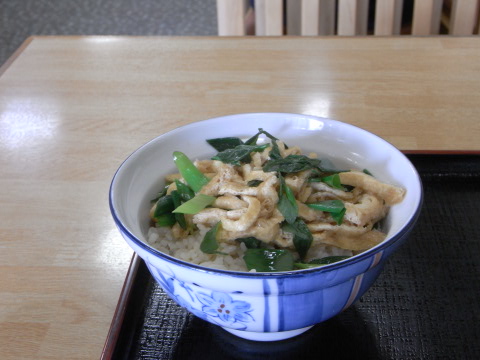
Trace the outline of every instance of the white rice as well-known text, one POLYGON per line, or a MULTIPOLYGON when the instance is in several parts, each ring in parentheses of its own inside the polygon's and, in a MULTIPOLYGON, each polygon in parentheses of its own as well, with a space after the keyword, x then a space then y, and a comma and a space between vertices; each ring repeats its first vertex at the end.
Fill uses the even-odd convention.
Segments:
MULTIPOLYGON (((187 262, 210 268, 235 271, 248 271, 245 264, 243 257, 247 248, 244 243, 233 244, 222 242, 219 243, 218 251, 229 255, 213 254, 208 254, 204 253, 200 250, 200 246, 205 234, 209 229, 200 225, 198 232, 183 239, 175 239, 169 227, 150 227, 147 236, 147 241, 149 245, 164 253, 187 262)), ((351 256, 353 252, 326 245, 313 245, 308 252, 308 260, 330 256, 351 256)), ((255 270, 250 271, 255 273, 255 270)))

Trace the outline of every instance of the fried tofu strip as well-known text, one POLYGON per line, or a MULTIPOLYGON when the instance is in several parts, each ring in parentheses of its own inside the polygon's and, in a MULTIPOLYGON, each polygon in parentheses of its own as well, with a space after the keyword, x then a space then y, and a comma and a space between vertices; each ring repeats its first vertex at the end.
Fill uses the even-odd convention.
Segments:
POLYGON ((213 208, 207 208, 202 210, 193 216, 192 221, 195 224, 201 224, 210 227, 214 225, 218 222, 224 219, 229 219, 236 220, 240 219, 243 214, 245 213, 246 209, 227 210, 211 207, 213 208))
POLYGON ((281 213, 276 209, 275 210, 270 218, 260 218, 247 229, 243 231, 229 231, 222 228, 217 235, 217 239, 220 241, 232 241, 239 238, 250 237, 254 237, 261 241, 265 243, 270 244, 277 240, 279 237, 278 235, 280 231, 280 224, 284 219, 281 213))
POLYGON ((374 196, 370 194, 362 194, 356 203, 352 203, 346 202, 344 204, 346 211, 344 219, 354 224, 362 227, 367 224, 372 224, 376 222, 385 216, 387 211, 387 207, 383 205, 383 201, 374 196))
POLYGON ((296 202, 298 207, 298 216, 304 220, 308 222, 317 222, 323 220, 325 221, 326 219, 325 213, 322 211, 315 210, 309 207, 305 204, 297 200, 296 202))
POLYGON ((327 231, 311 234, 313 235, 314 243, 319 243, 336 246, 337 247, 343 249, 355 251, 363 251, 368 249, 379 244, 385 239, 386 235, 376 230, 371 230, 359 236, 338 236, 338 234, 327 231))
POLYGON ((386 205, 390 206, 398 203, 402 201, 405 195, 405 190, 401 188, 388 184, 383 183, 379 181, 373 177, 362 172, 356 171, 346 172, 340 173, 340 179, 342 184, 350 185, 356 187, 362 187, 365 191, 376 195, 385 201, 386 205))
POLYGON ((261 209, 260 201, 256 198, 251 196, 243 196, 242 199, 249 205, 246 211, 239 219, 233 220, 226 218, 222 219, 222 226, 224 230, 231 231, 244 231, 250 227, 257 219, 261 209))
POLYGON ((301 191, 305 184, 311 173, 311 171, 310 170, 306 170, 301 172, 289 174, 285 176, 285 181, 286 183, 292 190, 296 195, 301 191))
MULTIPOLYGON (((241 177, 236 171, 234 167, 226 164, 220 163, 218 166, 218 171, 216 175, 200 190, 200 193, 207 195, 213 196, 217 196, 220 194, 220 190, 225 184, 233 182, 234 183, 244 181, 241 177)), ((215 160, 214 164, 217 162, 215 160)))
POLYGON ((352 192, 341 191, 343 190, 333 188, 326 184, 322 182, 311 182, 310 185, 314 191, 312 195, 309 197, 308 202, 322 201, 328 199, 353 200, 356 194, 352 192))
POLYGON ((216 199, 212 205, 213 207, 223 209, 230 210, 246 208, 248 207, 248 203, 242 200, 235 196, 231 195, 224 195, 216 198, 216 199))
POLYGON ((348 237, 359 236, 371 230, 371 227, 359 227, 354 225, 346 224, 344 223, 340 225, 332 224, 324 222, 318 222, 314 223, 308 223, 307 225, 309 229, 312 233, 327 231, 333 234, 337 234, 341 237, 348 237))

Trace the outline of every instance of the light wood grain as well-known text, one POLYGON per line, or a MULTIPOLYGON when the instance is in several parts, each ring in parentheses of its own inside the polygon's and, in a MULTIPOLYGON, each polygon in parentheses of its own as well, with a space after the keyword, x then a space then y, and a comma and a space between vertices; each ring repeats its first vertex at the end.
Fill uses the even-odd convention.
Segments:
POLYGON ((454 0, 453 5, 452 14, 450 19, 451 33, 453 35, 472 35, 474 32, 476 24, 477 25, 479 5, 479 0, 454 0))
POLYGON ((265 36, 277 36, 283 34, 283 0, 257 0, 255 3, 255 29, 256 35, 265 36))
POLYGON ((376 2, 375 14, 375 18, 374 35, 400 35, 401 22, 403 5, 403 0, 384 0, 376 2))
POLYGON ((218 35, 222 36, 235 35, 245 35, 246 30, 245 25, 244 19, 246 11, 246 0, 217 0, 217 13, 218 31, 218 35))
POLYGON ((108 194, 110 181, 120 162, 139 146, 156 136, 182 125, 212 117, 245 112, 291 112, 329 117, 362 127, 379 135, 405 151, 480 151, 480 37, 427 38, 345 37, 204 38, 108 37, 34 37, 4 70, 0 80, 0 281, 0 346, 2 359, 35 358, 76 359, 99 358, 104 344, 132 253, 117 231, 109 213, 108 194))
POLYGON ((440 22, 443 0, 415 0, 414 3, 414 9, 412 29, 412 35, 419 35, 421 36, 438 34, 440 29, 440 22))
POLYGON ((363 35, 367 35, 368 16, 369 0, 338 0, 338 15, 337 19, 338 23, 337 29, 338 35, 344 36, 363 35))

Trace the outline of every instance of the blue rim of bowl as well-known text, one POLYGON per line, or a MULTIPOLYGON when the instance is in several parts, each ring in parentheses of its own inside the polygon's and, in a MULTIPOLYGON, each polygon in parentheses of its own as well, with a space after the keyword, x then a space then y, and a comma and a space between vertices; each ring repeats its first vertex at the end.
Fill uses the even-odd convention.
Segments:
POLYGON ((109 192, 109 205, 112 216, 116 225, 120 230, 124 234, 137 245, 149 253, 159 257, 171 263, 196 271, 213 274, 252 278, 261 278, 305 276, 314 273, 327 272, 339 269, 364 260, 394 244, 398 241, 414 227, 420 215, 423 204, 424 193, 421 179, 417 171, 409 159, 394 146, 390 143, 377 135, 356 126, 336 120, 309 115, 286 113, 245 113, 218 117, 200 121, 178 127, 156 137, 152 139, 135 150, 123 161, 116 171, 111 182, 109 192), (128 160, 141 149, 158 139, 164 136, 169 135, 187 126, 221 118, 235 117, 241 115, 264 115, 267 114, 272 115, 297 116, 303 116, 307 118, 339 123, 353 127, 377 138, 384 142, 400 154, 409 164, 413 171, 420 186, 420 190, 418 206, 405 224, 396 234, 374 247, 350 258, 341 261, 315 268, 288 271, 274 272, 253 272, 226 270, 210 268, 185 261, 164 253, 154 248, 138 238, 124 225, 117 215, 112 199, 113 187, 119 171, 128 160))

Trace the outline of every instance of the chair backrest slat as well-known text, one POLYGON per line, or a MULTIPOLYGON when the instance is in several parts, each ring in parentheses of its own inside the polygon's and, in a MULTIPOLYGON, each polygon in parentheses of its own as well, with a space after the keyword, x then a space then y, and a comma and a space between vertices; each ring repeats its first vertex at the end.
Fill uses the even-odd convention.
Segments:
POLYGON ((301 0, 286 0, 286 28, 286 35, 301 35, 301 0))
POLYGON ((453 35, 471 35, 474 31, 477 24, 478 14, 478 8, 479 4, 477 0, 454 0, 452 6, 452 14, 450 20, 450 33, 453 35))
POLYGON ((403 7, 403 0, 383 0, 381 1, 376 1, 374 35, 399 35, 401 28, 401 22, 403 7))
POLYGON ((338 35, 350 36, 357 35, 367 35, 369 0, 338 0, 338 20, 337 31, 338 35))
POLYGON ((421 35, 419 36, 427 35, 438 34, 440 27, 441 12, 442 8, 443 0, 414 0, 414 9, 412 29, 412 35, 421 35))
POLYGON ((294 35, 313 36, 318 35, 331 35, 335 34, 336 0, 287 0, 287 35, 294 35))
POLYGON ((319 26, 318 35, 335 35, 336 17, 336 0, 320 0, 319 7, 319 26))
MULTIPOLYGON (((441 32, 453 35, 471 35, 479 32, 480 0, 413 0, 413 17, 410 22, 402 23, 402 13, 406 5, 406 0, 376 0, 374 9, 369 9, 370 0, 286 0, 286 7, 283 0, 255 0, 255 19, 256 35, 342 35, 350 36, 371 34, 376 35, 390 35, 411 34, 417 36, 436 35, 441 32), (374 26, 369 28, 369 16, 373 14, 374 26), (450 10, 447 4, 451 4, 450 10)), ((217 0, 218 29, 219 35, 245 35, 245 16, 248 0, 217 0)))
POLYGON ((302 0, 297 2, 301 4, 301 21, 300 34, 306 36, 319 34, 319 24, 320 4, 320 0, 302 0))
POLYGON ((283 0, 256 0, 255 5, 255 34, 263 36, 274 36, 283 35, 283 0))
POLYGON ((245 0, 217 0, 217 11, 218 33, 221 36, 231 36, 229 35, 241 36, 245 35, 245 23, 244 18, 246 10, 247 4, 245 0))
POLYGON ((354 0, 339 0, 338 9, 338 35, 356 35, 357 13, 357 2, 354 0))

